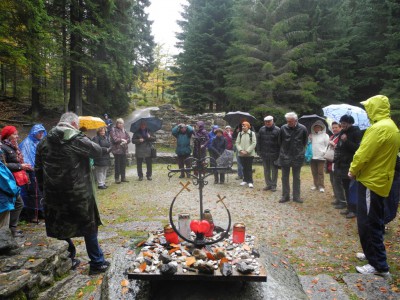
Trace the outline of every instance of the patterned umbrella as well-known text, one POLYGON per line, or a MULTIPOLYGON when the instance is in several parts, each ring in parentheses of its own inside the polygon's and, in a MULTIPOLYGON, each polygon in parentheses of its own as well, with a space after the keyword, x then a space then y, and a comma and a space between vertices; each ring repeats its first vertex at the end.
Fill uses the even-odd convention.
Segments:
POLYGON ((363 130, 367 129, 370 125, 369 119, 365 110, 359 107, 346 104, 333 104, 326 107, 322 108, 325 116, 339 123, 340 118, 344 115, 351 115, 355 121, 354 125, 359 127, 362 131, 363 130))

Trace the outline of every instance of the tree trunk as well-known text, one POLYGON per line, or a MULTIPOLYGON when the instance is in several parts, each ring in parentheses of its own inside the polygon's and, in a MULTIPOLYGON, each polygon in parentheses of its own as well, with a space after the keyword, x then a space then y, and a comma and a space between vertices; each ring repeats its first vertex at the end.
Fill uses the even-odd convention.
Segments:
POLYGON ((4 64, 0 64, 0 68, 1 84, 0 94, 5 97, 6 95, 6 73, 5 66, 4 64))
POLYGON ((39 115, 40 107, 40 94, 39 90, 40 86, 40 77, 39 77, 35 67, 32 67, 32 71, 31 78, 32 82, 31 97, 31 106, 32 116, 35 120, 39 115))
MULTIPOLYGON (((62 80, 63 98, 64 106, 64 111, 67 112, 68 110, 68 92, 67 79, 68 75, 67 58, 67 28, 64 21, 62 28, 62 48, 63 58, 62 75, 63 73, 62 80)), ((64 0, 63 3, 63 18, 66 22, 67 20, 66 1, 64 0)))

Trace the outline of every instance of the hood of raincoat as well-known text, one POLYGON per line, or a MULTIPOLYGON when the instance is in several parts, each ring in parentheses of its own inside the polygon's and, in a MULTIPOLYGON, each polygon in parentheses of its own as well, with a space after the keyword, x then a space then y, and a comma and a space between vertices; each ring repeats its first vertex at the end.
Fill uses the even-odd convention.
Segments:
POLYGON ((24 162, 34 166, 35 162, 36 149, 38 144, 41 141, 35 137, 39 132, 44 131, 43 138, 48 134, 42 124, 35 124, 31 129, 27 138, 24 139, 19 145, 19 147, 22 153, 24 158, 24 162))
POLYGON ((323 122, 318 120, 319 121, 316 121, 313 125, 312 123, 311 130, 312 134, 325 134, 326 132, 326 127, 323 122), (315 126, 321 126, 322 130, 320 132, 316 133, 314 129, 315 126))
POLYGON ((386 96, 382 95, 378 95, 370 98, 365 101, 361 102, 360 103, 364 106, 371 123, 372 124, 384 119, 390 118, 390 105, 389 100, 386 96))
POLYGON ((399 131, 396 125, 390 118, 390 103, 386 96, 379 95, 369 98, 368 100, 361 102, 364 105, 372 125, 366 131, 363 137, 359 148, 355 154, 349 170, 356 178, 360 182, 366 187, 377 194, 386 198, 389 194, 393 180, 397 155, 399 151, 400 143, 400 138, 399 131))
POLYGON ((57 144, 64 144, 69 142, 81 133, 81 132, 69 124, 60 122, 57 126, 51 129, 48 134, 47 138, 49 142, 57 144))
POLYGON ((199 121, 195 124, 197 125, 199 131, 203 130, 205 125, 203 121, 199 121))

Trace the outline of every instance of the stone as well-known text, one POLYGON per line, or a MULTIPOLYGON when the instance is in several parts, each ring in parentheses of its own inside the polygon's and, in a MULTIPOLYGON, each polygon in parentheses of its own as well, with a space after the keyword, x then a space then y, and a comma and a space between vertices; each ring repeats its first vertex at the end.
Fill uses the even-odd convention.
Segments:
POLYGON ((21 255, 16 255, 0 259, 0 272, 9 272, 13 270, 19 269, 23 268, 22 267, 28 259, 28 256, 20 254, 21 255))
POLYGON ((212 264, 211 266, 205 263, 200 263, 202 264, 198 264, 197 268, 199 272, 199 273, 208 274, 214 274, 214 268, 212 264))
POLYGON ((4 273, 0 274, 0 299, 4 298, 11 295, 16 292, 23 289, 23 288, 29 281, 31 277, 31 273, 29 270, 21 269, 20 270, 16 270, 6 273, 4 273))
POLYGON ((163 253, 163 254, 160 255, 159 259, 165 264, 167 264, 172 261, 172 260, 171 256, 168 255, 163 253))
POLYGON ((228 276, 232 275, 233 271, 232 265, 229 263, 223 263, 220 269, 222 275, 224 276, 228 276))
POLYGON ((236 267, 237 271, 243 274, 249 274, 253 272, 255 268, 249 265, 245 262, 242 261, 238 263, 237 262, 236 267))
POLYGON ((198 260, 205 260, 207 259, 207 255, 204 251, 197 249, 195 249, 192 253, 193 256, 198 260))
POLYGON ((2 227, 1 229, 0 227, 0 255, 8 255, 12 254, 12 251, 18 249, 18 244, 17 242, 12 235, 10 230, 6 227, 2 227))
POLYGON ((355 273, 351 274, 347 274, 343 276, 343 280, 346 284, 349 290, 357 296, 358 298, 368 300, 373 300, 378 299, 382 300, 391 299, 398 299, 398 294, 392 292, 390 286, 386 280, 382 277, 374 275, 366 275, 355 273))
POLYGON ((311 300, 327 300, 334 299, 349 300, 349 299, 342 287, 334 278, 328 275, 321 274, 316 276, 300 276, 300 280, 303 287, 310 299, 311 300))
POLYGON ((164 275, 172 275, 176 273, 177 271, 177 266, 174 265, 170 263, 166 264, 161 265, 160 269, 160 273, 164 275))
POLYGON ((260 256, 260 254, 258 250, 256 249, 252 249, 251 256, 252 254, 255 258, 259 258, 260 256))

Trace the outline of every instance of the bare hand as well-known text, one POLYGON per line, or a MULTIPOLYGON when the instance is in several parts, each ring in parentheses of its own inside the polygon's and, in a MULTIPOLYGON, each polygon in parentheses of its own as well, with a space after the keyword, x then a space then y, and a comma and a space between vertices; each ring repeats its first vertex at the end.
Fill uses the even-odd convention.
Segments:
POLYGON ((31 165, 29 164, 21 164, 22 169, 25 170, 33 170, 31 165))
POLYGON ((341 137, 342 142, 343 141, 347 141, 347 135, 346 134, 342 134, 341 137))
POLYGON ((140 138, 139 141, 142 142, 145 140, 142 138, 140 138))
POLYGON ((355 180, 355 176, 349 171, 348 173, 348 177, 353 180, 355 180))

